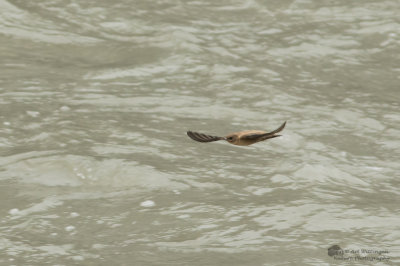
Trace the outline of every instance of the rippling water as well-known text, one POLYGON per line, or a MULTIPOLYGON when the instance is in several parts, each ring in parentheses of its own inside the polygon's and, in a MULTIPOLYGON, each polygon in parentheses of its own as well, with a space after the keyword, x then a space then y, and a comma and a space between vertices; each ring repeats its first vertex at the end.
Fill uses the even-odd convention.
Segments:
MULTIPOLYGON (((373 264, 380 265, 400 263, 399 171, 400 167, 400 64, 400 4, 396 0, 370 1, 251 0, 247 1, 157 1, 0 0, 0 213, 0 265, 328 265, 337 261, 326 252, 335 243, 345 250, 385 250, 389 259, 373 264), (273 130, 284 121, 288 121, 282 137, 248 147, 238 147, 223 143, 201 144, 189 139, 184 132, 191 130, 217 135, 245 129, 273 130)), ((352 265, 364 265, 364 261, 353 261, 352 265)))

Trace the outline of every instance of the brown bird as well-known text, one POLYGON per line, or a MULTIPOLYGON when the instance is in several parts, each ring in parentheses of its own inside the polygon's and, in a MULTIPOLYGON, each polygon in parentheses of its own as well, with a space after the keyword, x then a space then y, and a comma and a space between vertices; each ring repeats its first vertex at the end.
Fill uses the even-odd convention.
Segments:
POLYGON ((199 142, 211 142, 221 140, 225 140, 232 144, 236 145, 247 146, 258 142, 277 137, 282 136, 276 134, 283 130, 286 124, 286 120, 279 128, 273 131, 269 132, 262 131, 258 130, 250 130, 232 133, 224 137, 212 136, 200 133, 189 131, 188 130, 187 135, 192 139, 199 142))

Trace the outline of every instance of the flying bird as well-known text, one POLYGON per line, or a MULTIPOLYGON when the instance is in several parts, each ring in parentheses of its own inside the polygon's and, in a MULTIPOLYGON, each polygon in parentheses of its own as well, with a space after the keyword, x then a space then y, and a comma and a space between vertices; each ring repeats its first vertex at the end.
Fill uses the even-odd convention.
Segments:
POLYGON ((250 130, 232 133, 224 137, 213 136, 195 132, 187 131, 187 135, 192 139, 199 142, 212 142, 221 140, 225 140, 230 143, 234 145, 247 146, 258 142, 277 137, 282 136, 276 134, 283 130, 286 124, 286 120, 280 127, 273 131, 269 132, 262 131, 258 130, 250 130))

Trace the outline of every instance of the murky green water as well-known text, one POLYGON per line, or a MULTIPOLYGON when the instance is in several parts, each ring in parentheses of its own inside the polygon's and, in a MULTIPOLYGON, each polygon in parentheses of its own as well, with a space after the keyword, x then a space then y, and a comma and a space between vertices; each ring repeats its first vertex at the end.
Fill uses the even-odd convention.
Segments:
MULTIPOLYGON (((40 1, 0 0, 0 265, 327 265, 344 263, 327 255, 328 247, 337 244, 344 250, 385 250, 388 258, 373 265, 399 264, 400 260, 399 172, 400 168, 400 37, 399 2, 394 0, 380 1, 226 1, 76 1, 44 0, 40 1), (222 142, 204 144, 193 141, 186 136, 187 129, 217 135, 247 129, 272 130, 288 120, 282 137, 248 147, 237 147, 222 142)), ((351 265, 364 265, 365 261, 352 261, 351 265)))

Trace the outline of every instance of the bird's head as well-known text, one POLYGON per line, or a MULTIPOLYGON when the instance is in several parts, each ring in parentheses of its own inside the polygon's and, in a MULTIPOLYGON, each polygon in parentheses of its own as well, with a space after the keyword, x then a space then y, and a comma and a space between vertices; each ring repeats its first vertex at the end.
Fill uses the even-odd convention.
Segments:
POLYGON ((233 134, 226 136, 225 139, 227 141, 230 143, 235 143, 237 139, 237 136, 233 134))

